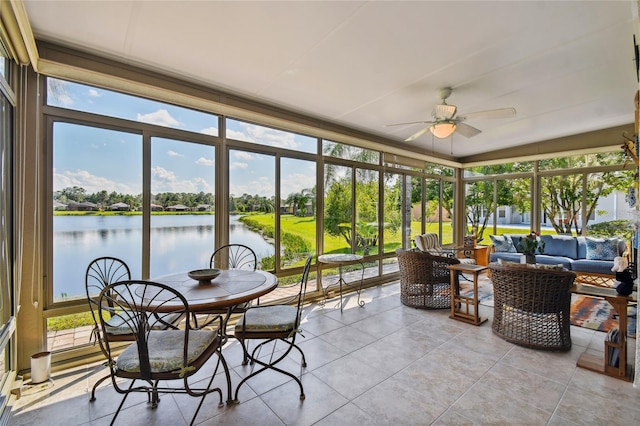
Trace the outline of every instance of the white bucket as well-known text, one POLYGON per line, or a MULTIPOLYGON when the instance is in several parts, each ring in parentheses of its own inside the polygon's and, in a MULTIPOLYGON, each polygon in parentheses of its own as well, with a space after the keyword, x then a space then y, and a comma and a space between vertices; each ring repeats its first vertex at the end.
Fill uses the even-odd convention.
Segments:
POLYGON ((49 380, 50 376, 51 352, 41 352, 35 354, 31 356, 30 365, 31 363, 31 380, 32 384, 42 383, 49 380))

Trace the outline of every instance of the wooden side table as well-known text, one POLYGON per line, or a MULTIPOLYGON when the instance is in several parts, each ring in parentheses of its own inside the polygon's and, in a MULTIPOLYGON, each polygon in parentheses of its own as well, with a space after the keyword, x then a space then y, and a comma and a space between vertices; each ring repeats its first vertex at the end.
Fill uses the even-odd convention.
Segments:
POLYGON ((482 319, 479 315, 478 308, 479 303, 478 296, 478 277, 480 273, 488 269, 488 267, 483 265, 463 264, 455 264, 448 267, 450 271, 451 299, 451 313, 450 318, 475 325, 479 325, 488 320, 486 318, 482 319), (473 296, 463 296, 456 293, 455 280, 458 273, 473 274, 473 296))
POLYGON ((604 354, 602 358, 593 354, 585 352, 581 355, 577 362, 577 366, 616 378, 627 381, 633 381, 632 367, 628 366, 626 361, 627 349, 627 327, 628 323, 627 312, 627 305, 638 300, 635 292, 628 296, 621 296, 614 289, 578 284, 574 284, 570 291, 574 293, 594 297, 604 298, 608 302, 609 302, 618 314, 619 342, 604 341, 604 354), (618 367, 608 364, 609 352, 617 350, 619 352, 618 367))
POLYGON ((476 263, 477 265, 488 266, 488 246, 475 246, 474 250, 475 252, 475 257, 476 263))

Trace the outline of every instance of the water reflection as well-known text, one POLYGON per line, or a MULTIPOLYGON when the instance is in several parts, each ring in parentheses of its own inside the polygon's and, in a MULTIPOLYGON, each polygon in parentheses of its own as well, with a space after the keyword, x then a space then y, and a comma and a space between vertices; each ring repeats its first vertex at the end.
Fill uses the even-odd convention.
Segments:
MULTIPOLYGON (((134 279, 142 276, 142 216, 54 216, 54 244, 53 248, 54 272, 54 299, 85 297, 84 280, 86 267, 93 258, 103 256, 114 256, 125 260, 129 266, 134 279)), ((151 246, 150 273, 151 277, 192 269, 208 267, 211 254, 214 249, 214 215, 154 215, 151 219, 151 246)), ((248 245, 255 251, 259 259, 274 255, 274 246, 263 239, 259 234, 248 229, 233 215, 230 219, 230 242, 248 245)))

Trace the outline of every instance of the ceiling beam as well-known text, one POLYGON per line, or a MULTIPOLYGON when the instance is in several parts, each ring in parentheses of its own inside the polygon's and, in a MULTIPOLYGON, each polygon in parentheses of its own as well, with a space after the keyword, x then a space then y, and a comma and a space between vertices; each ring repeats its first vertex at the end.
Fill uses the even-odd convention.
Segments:
POLYGON ((626 139, 625 134, 630 138, 634 138, 634 123, 600 130, 537 142, 520 146, 498 150, 492 152, 456 158, 464 167, 468 167, 518 161, 530 161, 555 157, 582 155, 592 153, 613 151, 620 149, 626 139))

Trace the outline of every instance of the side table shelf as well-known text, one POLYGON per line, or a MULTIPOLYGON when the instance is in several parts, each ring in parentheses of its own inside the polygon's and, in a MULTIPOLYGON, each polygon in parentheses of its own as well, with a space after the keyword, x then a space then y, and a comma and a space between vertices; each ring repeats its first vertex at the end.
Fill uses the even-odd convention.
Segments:
POLYGON ((451 313, 450 318, 476 325, 480 325, 485 322, 488 318, 481 318, 478 309, 479 305, 478 294, 478 278, 479 274, 488 269, 487 266, 468 264, 453 264, 448 267, 450 271, 451 313), (466 273, 473 274, 473 296, 462 296, 456 289, 456 276, 460 273, 466 273))
POLYGON ((577 366, 616 378, 627 381, 633 381, 633 368, 627 364, 627 328, 628 324, 627 311, 628 304, 637 301, 637 295, 635 292, 630 296, 621 296, 613 289, 577 284, 571 288, 571 292, 578 294, 594 297, 604 298, 614 309, 618 314, 618 330, 619 342, 614 342, 605 340, 604 345, 604 353, 603 357, 598 356, 586 352, 581 355, 577 362, 577 366), (609 353, 617 349, 619 352, 618 367, 609 364, 609 353))

